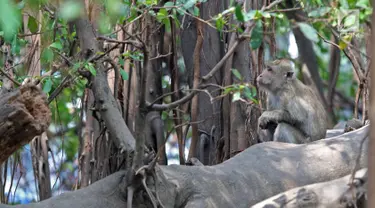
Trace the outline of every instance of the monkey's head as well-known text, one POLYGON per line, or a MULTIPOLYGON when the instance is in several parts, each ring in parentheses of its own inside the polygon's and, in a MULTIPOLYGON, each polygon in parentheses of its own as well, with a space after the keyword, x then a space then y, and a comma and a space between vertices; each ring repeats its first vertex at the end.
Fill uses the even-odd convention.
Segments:
POLYGON ((294 71, 292 66, 289 60, 283 59, 279 59, 267 64, 266 65, 266 66, 262 73, 257 77, 257 83, 261 90, 265 90, 266 91, 275 93, 284 88, 287 87, 288 83, 295 79, 294 71))

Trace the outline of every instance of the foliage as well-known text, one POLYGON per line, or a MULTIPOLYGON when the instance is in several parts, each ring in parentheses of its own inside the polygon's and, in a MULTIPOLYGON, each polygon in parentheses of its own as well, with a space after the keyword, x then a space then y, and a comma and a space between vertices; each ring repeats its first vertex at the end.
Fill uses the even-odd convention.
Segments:
MULTIPOLYGON (((104 5, 98 16, 98 26, 99 32, 112 38, 117 38, 114 32, 116 24, 131 23, 146 15, 152 16, 163 26, 167 32, 171 32, 171 23, 179 27, 183 16, 191 16, 204 22, 208 27, 215 28, 223 37, 231 31, 243 36, 245 25, 254 21, 254 27, 250 34, 250 43, 249 48, 254 51, 260 48, 269 34, 269 30, 274 20, 276 37, 288 37, 293 28, 298 27, 307 38, 313 42, 318 61, 319 71, 324 82, 328 81, 329 44, 324 40, 330 40, 332 33, 332 28, 336 30, 340 39, 338 45, 341 50, 346 49, 350 41, 355 37, 363 38, 365 25, 370 23, 370 17, 372 10, 369 0, 336 0, 332 1, 314 0, 299 0, 299 6, 308 15, 305 22, 297 22, 289 20, 283 11, 277 9, 269 11, 253 10, 245 11, 243 5, 231 1, 229 7, 209 19, 200 19, 200 11, 199 6, 208 0, 185 0, 167 1, 162 4, 160 0, 139 0, 134 3, 130 0, 97 0, 97 3, 104 5)), ((61 167, 68 167, 67 171, 73 171, 74 164, 78 149, 78 127, 81 121, 84 90, 89 83, 78 71, 86 70, 93 76, 97 76, 97 70, 93 62, 78 62, 75 53, 81 52, 79 48, 73 48, 77 40, 76 31, 68 23, 83 15, 84 6, 78 1, 68 0, 58 6, 51 2, 44 0, 24 0, 15 2, 10 0, 0 0, 0 44, 6 43, 11 49, 9 56, 13 57, 15 68, 15 80, 21 82, 28 76, 21 59, 29 41, 30 33, 40 33, 42 74, 33 78, 41 80, 43 91, 49 95, 60 85, 68 74, 75 78, 50 105, 53 115, 53 123, 51 128, 54 133, 62 131, 63 135, 52 138, 56 148, 55 154, 60 152, 65 155, 61 167), (53 76, 42 76, 52 70, 56 63, 71 62, 68 66, 58 70, 53 76), (28 14, 27 20, 22 18, 22 14, 28 14), (40 9, 41 17, 37 15, 40 9), (27 31, 23 28, 25 24, 27 31)), ((255 86, 245 82, 238 70, 232 69, 232 78, 238 80, 236 84, 221 87, 221 96, 231 96, 233 102, 237 101, 258 103, 255 86)), ((337 86, 337 90, 349 97, 354 98, 357 87, 353 77, 352 67, 345 55, 341 53, 342 58, 337 86)), ((132 68, 135 62, 141 62, 144 58, 143 51, 139 50, 123 51, 118 60, 122 80, 128 80, 130 75, 125 71, 125 61, 129 60, 132 68)), ((165 134, 175 131, 173 111, 162 111, 162 119, 166 122, 165 134)), ((291 43, 283 45, 278 42, 277 57, 289 57, 288 49, 291 43)), ((336 110, 341 119, 351 116, 351 111, 347 116, 347 111, 336 110)), ((170 89, 170 81, 163 78, 162 83, 164 89, 170 89)), ((182 119, 185 124, 191 120, 189 114, 184 114, 182 119)), ((2 56, 0 60, 0 68, 4 68, 6 59, 2 56)), ((170 103, 170 95, 163 99, 163 103, 170 103)), ((365 51, 363 46, 360 50, 365 51)))

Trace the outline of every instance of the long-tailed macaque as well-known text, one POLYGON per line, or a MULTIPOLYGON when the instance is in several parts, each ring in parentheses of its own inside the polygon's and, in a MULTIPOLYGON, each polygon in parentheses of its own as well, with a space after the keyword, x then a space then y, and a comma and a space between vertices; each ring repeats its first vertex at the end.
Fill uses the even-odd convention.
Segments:
POLYGON ((266 66, 265 70, 257 77, 257 81, 259 88, 267 93, 267 110, 262 113, 258 120, 260 140, 264 141, 274 141, 301 144, 321 139, 325 137, 326 131, 327 119, 324 108, 318 96, 311 89, 296 78, 292 65, 288 60, 276 60, 266 66))

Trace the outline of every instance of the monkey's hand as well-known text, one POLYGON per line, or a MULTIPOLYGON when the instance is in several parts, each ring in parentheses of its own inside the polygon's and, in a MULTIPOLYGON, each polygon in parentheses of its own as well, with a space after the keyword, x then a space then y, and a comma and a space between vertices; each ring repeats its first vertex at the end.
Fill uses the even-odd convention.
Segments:
POLYGON ((266 111, 259 117, 258 122, 258 124, 261 129, 268 129, 269 127, 277 125, 277 123, 272 115, 272 112, 268 111, 266 111))

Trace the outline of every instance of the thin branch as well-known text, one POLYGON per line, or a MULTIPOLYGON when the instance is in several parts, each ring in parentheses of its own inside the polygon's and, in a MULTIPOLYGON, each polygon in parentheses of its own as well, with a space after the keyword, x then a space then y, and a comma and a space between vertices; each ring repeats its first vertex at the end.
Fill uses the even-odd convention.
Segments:
MULTIPOLYGON (((240 35, 234 43, 232 47, 225 55, 215 66, 209 73, 201 78, 202 82, 198 85, 197 89, 202 89, 202 83, 206 82, 207 81, 214 76, 214 74, 218 71, 219 71, 225 62, 234 52, 236 48, 242 40, 244 40, 252 30, 255 25, 255 21, 251 21, 247 27, 242 35, 240 35)), ((192 98, 198 93, 195 89, 195 91, 193 91, 189 94, 179 100, 176 101, 168 104, 155 104, 151 105, 150 103, 146 103, 147 107, 157 111, 162 111, 174 108, 187 102, 192 98)), ((278 0, 273 2, 266 7, 262 7, 261 11, 264 11, 268 10, 278 4, 284 1, 278 0)))
POLYGON ((136 41, 129 40, 125 41, 113 39, 102 36, 97 37, 97 40, 104 40, 108 42, 117 43, 124 44, 128 44, 132 45, 137 48, 141 48, 143 47, 141 43, 136 41))
MULTIPOLYGON (((11 81, 18 86, 22 86, 20 85, 22 84, 12 78, 11 76, 2 69, 0 67, 0 72, 11 81)), ((11 69, 15 67, 16 66, 13 66, 8 69, 11 69)))
POLYGON ((103 62, 107 62, 111 64, 114 69, 115 74, 114 89, 114 96, 117 100, 118 92, 118 87, 120 79, 120 69, 113 59, 109 57, 106 57, 103 61, 103 62))

